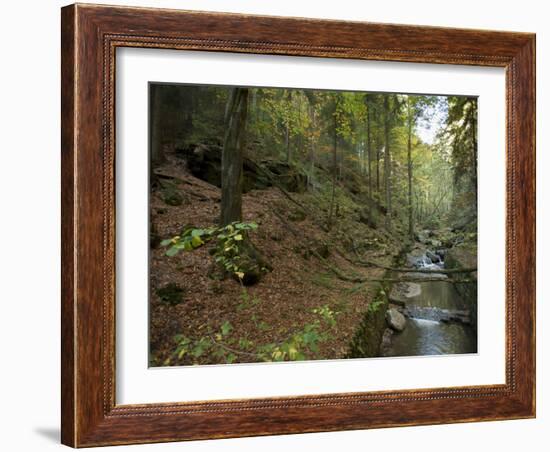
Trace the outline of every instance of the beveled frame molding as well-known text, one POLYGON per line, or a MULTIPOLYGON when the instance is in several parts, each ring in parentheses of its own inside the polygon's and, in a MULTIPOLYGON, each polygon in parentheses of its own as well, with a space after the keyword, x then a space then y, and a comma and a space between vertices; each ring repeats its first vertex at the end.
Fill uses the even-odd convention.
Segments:
POLYGON ((340 430, 535 417, 535 34, 257 16, 77 4, 62 8, 62 443, 75 447, 340 430), (115 405, 115 232, 114 115, 115 51, 119 47, 141 47, 341 58, 506 67, 507 146, 506 150, 506 384, 499 385, 337 394, 310 396, 137 405, 115 405))

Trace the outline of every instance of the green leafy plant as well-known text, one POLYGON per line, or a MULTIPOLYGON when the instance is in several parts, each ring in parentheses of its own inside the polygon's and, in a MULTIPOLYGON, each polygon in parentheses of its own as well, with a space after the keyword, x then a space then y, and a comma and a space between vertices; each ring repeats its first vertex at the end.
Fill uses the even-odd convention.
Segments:
POLYGON ((332 310, 331 309, 328 305, 325 305, 317 309, 316 307, 313 311, 313 312, 319 315, 324 319, 327 324, 334 328, 336 327, 336 316, 338 313, 332 310))
POLYGON ((249 308, 255 306, 261 302, 261 301, 258 297, 254 296, 251 297, 248 292, 246 288, 243 285, 240 297, 241 302, 237 305, 237 311, 241 311, 249 308))
POLYGON ((175 256, 181 251, 191 251, 200 247, 212 241, 216 243, 213 253, 216 262, 222 266, 227 272, 236 276, 242 280, 246 272, 241 268, 242 254, 242 245, 248 231, 256 230, 258 227, 256 223, 250 223, 234 222, 228 225, 220 227, 200 228, 194 228, 190 227, 185 229, 182 234, 162 241, 160 246, 167 247, 166 256, 175 256))
MULTIPOLYGON (((332 310, 326 305, 311 311, 320 317, 307 324, 300 330, 296 332, 283 342, 256 345, 246 337, 231 337, 234 329, 229 321, 225 321, 219 328, 217 332, 210 332, 206 335, 194 340, 182 335, 174 335, 174 340, 177 344, 172 356, 165 361, 165 365, 169 365, 173 358, 181 360, 187 356, 194 364, 198 364, 198 359, 208 353, 226 363, 233 363, 240 355, 250 361, 251 357, 256 361, 298 361, 317 356, 319 352, 319 345, 331 337, 329 333, 322 331, 323 322, 333 328, 336 326, 335 318, 338 313, 332 310)), ((263 330, 271 328, 266 322, 262 321, 258 324, 258 329, 263 330)))

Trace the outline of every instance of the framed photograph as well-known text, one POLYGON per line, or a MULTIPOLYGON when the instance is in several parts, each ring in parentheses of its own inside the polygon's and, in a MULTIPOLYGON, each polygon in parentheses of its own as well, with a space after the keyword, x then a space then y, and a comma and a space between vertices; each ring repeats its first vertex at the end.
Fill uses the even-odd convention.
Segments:
POLYGON ((535 417, 535 38, 534 34, 77 4, 62 8, 62 443, 78 447, 523 418, 535 417))

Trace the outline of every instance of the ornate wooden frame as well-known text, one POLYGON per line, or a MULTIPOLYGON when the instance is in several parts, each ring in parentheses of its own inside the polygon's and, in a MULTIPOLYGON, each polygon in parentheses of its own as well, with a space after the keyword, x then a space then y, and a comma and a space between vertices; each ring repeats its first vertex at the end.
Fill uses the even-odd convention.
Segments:
POLYGON ((62 442, 73 447, 292 433, 535 417, 535 34, 226 14, 76 4, 62 8, 62 413, 62 442), (501 385, 337 394, 310 396, 120 406, 115 404, 114 318, 115 314, 114 106, 115 48, 140 47, 307 56, 505 67, 506 73, 507 136, 506 153, 506 383, 501 385))

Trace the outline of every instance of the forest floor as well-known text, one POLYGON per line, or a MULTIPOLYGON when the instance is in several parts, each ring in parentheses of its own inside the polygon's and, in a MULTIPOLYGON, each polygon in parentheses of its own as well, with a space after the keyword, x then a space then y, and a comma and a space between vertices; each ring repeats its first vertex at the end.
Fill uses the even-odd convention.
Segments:
POLYGON ((335 267, 347 275, 375 279, 383 276, 384 270, 375 267, 367 268, 353 264, 355 242, 363 244, 362 257, 389 266, 403 245, 398 235, 389 235, 383 229, 370 227, 359 220, 360 202, 352 201, 344 186, 340 187, 339 194, 347 198, 340 205, 329 233, 321 226, 320 220, 327 208, 326 198, 312 192, 292 193, 294 199, 318 213, 315 217, 297 214, 296 205, 276 187, 250 191, 243 195, 243 222, 255 222, 259 226, 249 237, 273 268, 255 286, 243 287, 233 278, 213 279, 214 260, 207 245, 190 252, 182 252, 172 257, 166 256, 166 248, 159 246, 157 241, 175 236, 186 226, 202 227, 217 226, 220 210, 220 189, 191 175, 180 158, 169 153, 166 163, 156 168, 156 172, 171 177, 172 190, 180 200, 172 205, 167 204, 165 190, 157 185, 152 190, 150 199, 151 229, 155 236, 150 253, 150 362, 151 366, 225 363, 229 353, 233 362, 259 362, 256 352, 266 344, 286 344, 293 335, 302 334, 306 325, 315 325, 320 335, 315 347, 303 349, 305 359, 338 359, 348 356, 350 344, 365 313, 380 287, 378 283, 360 284, 342 280, 329 267, 335 267), (190 352, 177 355, 175 338, 187 338, 194 347, 190 352), (325 260, 307 252, 308 244, 323 244, 328 254, 325 260), (196 347, 201 343, 220 344, 215 346, 196 347), (170 289, 174 289, 175 297, 171 298, 170 289), (222 329, 224 339, 219 341, 222 329))

